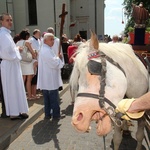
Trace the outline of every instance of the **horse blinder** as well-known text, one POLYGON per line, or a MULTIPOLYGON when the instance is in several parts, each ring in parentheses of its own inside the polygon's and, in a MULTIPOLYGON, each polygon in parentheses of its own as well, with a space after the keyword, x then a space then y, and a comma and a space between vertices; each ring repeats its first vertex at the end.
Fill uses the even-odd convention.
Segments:
POLYGON ((87 64, 88 70, 91 74, 92 75, 101 75, 101 71, 102 67, 101 63, 97 62, 93 60, 89 60, 87 64))

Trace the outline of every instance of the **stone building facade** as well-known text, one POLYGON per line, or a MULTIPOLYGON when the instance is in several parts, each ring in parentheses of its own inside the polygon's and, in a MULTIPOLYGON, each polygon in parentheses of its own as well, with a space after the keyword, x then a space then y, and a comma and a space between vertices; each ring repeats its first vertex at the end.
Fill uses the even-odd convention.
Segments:
POLYGON ((12 35, 14 35, 20 32, 23 28, 27 28, 29 29, 31 33, 36 28, 40 29, 42 31, 40 32, 45 32, 48 27, 52 26, 55 30, 56 36, 59 36, 60 26, 60 24, 61 20, 59 16, 62 12, 62 5, 65 4, 65 9, 68 13, 65 18, 65 21, 63 31, 69 38, 73 38, 77 33, 80 33, 83 38, 88 39, 90 36, 90 30, 94 30, 100 40, 103 37, 104 33, 104 0, 1 0, 0 3, 0 13, 5 12, 7 12, 11 14, 13 18, 14 25, 12 29, 12 35))

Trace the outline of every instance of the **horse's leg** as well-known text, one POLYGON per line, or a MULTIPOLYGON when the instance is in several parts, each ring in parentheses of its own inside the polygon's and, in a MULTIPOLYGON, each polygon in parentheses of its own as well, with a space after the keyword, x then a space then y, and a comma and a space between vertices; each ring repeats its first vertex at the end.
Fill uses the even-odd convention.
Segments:
POLYGON ((144 131, 145 123, 143 119, 144 118, 140 118, 137 122, 138 122, 136 136, 137 141, 137 145, 136 150, 142 150, 142 142, 144 138, 144 131))
POLYGON ((114 146, 114 150, 118 150, 121 142, 122 140, 122 135, 121 128, 115 125, 114 126, 114 131, 113 140, 114 146))

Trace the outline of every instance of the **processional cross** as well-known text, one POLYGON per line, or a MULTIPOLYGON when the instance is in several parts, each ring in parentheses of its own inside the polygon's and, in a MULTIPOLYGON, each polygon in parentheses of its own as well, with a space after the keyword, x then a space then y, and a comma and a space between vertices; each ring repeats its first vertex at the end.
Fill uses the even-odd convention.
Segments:
POLYGON ((60 36, 59 34, 60 38, 59 50, 59 54, 61 51, 62 40, 63 28, 65 20, 65 16, 69 13, 66 11, 65 10, 65 5, 63 2, 62 7, 62 14, 59 15, 59 18, 61 18, 60 29, 60 36))

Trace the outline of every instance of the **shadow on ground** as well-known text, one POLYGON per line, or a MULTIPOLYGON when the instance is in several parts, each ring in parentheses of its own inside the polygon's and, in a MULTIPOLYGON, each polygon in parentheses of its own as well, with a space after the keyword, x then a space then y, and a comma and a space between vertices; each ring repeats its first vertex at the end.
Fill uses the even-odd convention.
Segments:
POLYGON ((61 111, 63 115, 64 114, 67 116, 72 116, 73 112, 73 109, 74 105, 73 104, 69 104, 71 105, 67 105, 69 106, 65 109, 61 111))
POLYGON ((57 137, 57 135, 60 131, 59 126, 60 128, 61 124, 59 124, 59 120, 52 120, 54 121, 44 119, 44 120, 41 121, 37 123, 33 126, 32 135, 32 137, 34 141, 37 145, 41 145, 47 143, 51 141, 53 141, 56 149, 59 150, 60 150, 59 141, 57 137))

